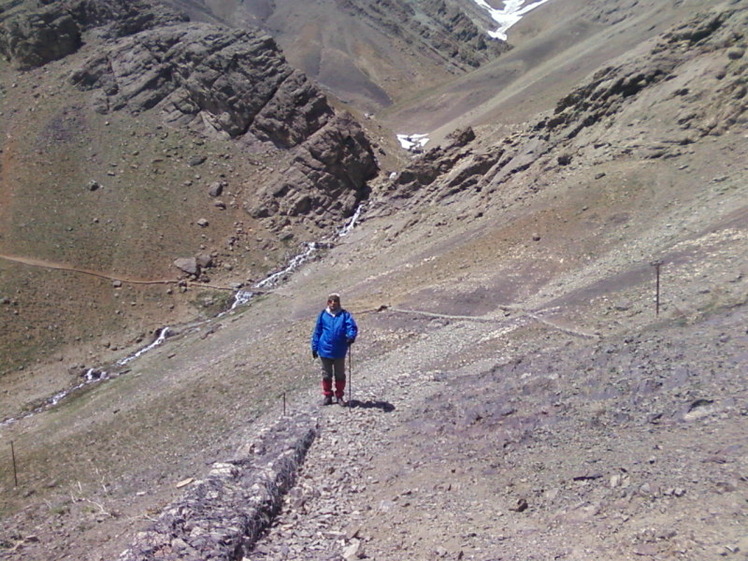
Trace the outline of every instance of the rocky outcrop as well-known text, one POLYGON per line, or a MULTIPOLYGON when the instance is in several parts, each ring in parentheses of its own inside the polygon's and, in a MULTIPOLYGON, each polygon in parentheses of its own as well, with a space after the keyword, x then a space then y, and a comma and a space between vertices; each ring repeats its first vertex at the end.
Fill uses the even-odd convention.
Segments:
POLYGON ((266 217, 277 216, 291 219, 307 215, 314 215, 319 227, 327 227, 341 217, 350 216, 361 201, 368 197, 367 181, 375 176, 378 168, 370 144, 359 124, 348 113, 336 117, 323 128, 310 137, 299 150, 290 167, 276 184, 262 193, 259 202, 250 210, 255 217, 266 217))
POLYGON ((448 137, 448 142, 443 146, 430 150, 407 167, 394 178, 390 190, 395 198, 408 198, 431 184, 450 170, 466 155, 464 148, 475 139, 475 134, 471 127, 463 130, 457 131, 448 137))
MULTIPOLYGON (((160 111, 167 123, 253 144, 264 143, 283 150, 295 150, 287 157, 293 163, 275 182, 247 203, 247 210, 259 218, 304 216, 314 213, 318 223, 327 226, 353 213, 357 205, 367 196, 366 181, 377 174, 377 166, 371 146, 362 129, 349 115, 337 116, 320 90, 301 72, 289 66, 272 38, 259 30, 237 30, 200 23, 186 23, 178 25, 164 25, 145 29, 133 34, 107 32, 109 39, 71 74, 71 82, 82 90, 91 91, 94 108, 102 114, 125 110, 135 115, 148 111, 160 111)), ((87 17, 77 18, 91 25, 108 20, 113 15, 89 9, 87 17)), ((126 13, 121 13, 124 20, 111 29, 138 29, 126 13)), ((283 219, 270 225, 283 224, 283 219)))
POLYGON ((370 144, 362 129, 350 115, 337 116, 320 89, 301 72, 289 66, 272 37, 259 30, 240 30, 207 24, 185 22, 186 17, 159 4, 124 0, 66 0, 32 8, 25 4, 0 23, 0 50, 18 68, 31 68, 75 53, 85 41, 97 46, 84 60, 72 59, 71 83, 81 90, 91 92, 92 107, 102 115, 124 110, 134 116, 147 112, 159 112, 166 123, 226 139, 237 139, 246 144, 285 151, 280 157, 292 165, 249 195, 245 207, 258 218, 283 217, 269 222, 271 228, 280 229, 290 219, 312 215, 319 226, 328 227, 351 215, 368 193, 365 182, 377 174, 377 164, 370 144))
POLYGON ((297 145, 327 122, 333 113, 322 93, 302 74, 288 65, 271 37, 259 32, 231 30, 210 25, 194 23, 149 30, 114 42, 81 65, 71 78, 78 87, 95 91, 96 109, 103 113, 126 109, 136 114, 156 107, 164 112, 167 121, 185 125, 206 123, 215 130, 233 138, 248 134, 262 141, 268 141, 285 148, 297 145))
MULTIPOLYGON (((665 34, 648 55, 614 66, 607 67, 594 74, 590 80, 559 101, 552 117, 538 124, 538 129, 549 131, 567 138, 573 138, 582 130, 620 113, 625 103, 648 88, 667 80, 675 79, 679 68, 695 57, 718 51, 725 51, 725 64, 718 79, 720 84, 712 94, 722 98, 719 102, 704 104, 702 95, 693 96, 692 90, 699 89, 699 84, 694 84, 689 88, 675 88, 674 95, 686 102, 695 102, 701 107, 700 111, 716 111, 720 115, 700 127, 702 134, 707 134, 719 123, 728 126, 734 125, 745 110, 745 83, 746 63, 742 61, 746 45, 745 22, 738 11, 728 10, 709 14, 703 14, 665 34)), ((694 118, 679 118, 679 125, 686 125, 694 118)))
POLYGON ((420 30, 422 36, 431 40, 434 46, 441 51, 450 53, 454 56, 472 67, 476 67, 498 56, 509 49, 508 44, 503 41, 489 37, 464 11, 464 6, 449 0, 428 0, 419 4, 425 13, 432 18, 430 26, 420 30))
POLYGON ((58 6, 52 6, 32 14, 18 16, 4 23, 0 31, 0 54, 13 63, 18 69, 26 69, 41 65, 53 60, 60 59, 77 50, 82 45, 81 30, 70 15, 60 10, 58 6))
POLYGON ((351 214, 367 195, 366 182, 377 174, 377 166, 371 146, 362 129, 350 115, 336 115, 319 89, 303 74, 288 65, 271 37, 261 32, 233 30, 205 24, 192 23, 149 30, 111 43, 83 64, 72 76, 72 81, 80 88, 93 91, 95 107, 102 113, 127 110, 135 114, 154 109, 162 111, 167 122, 205 131, 206 127, 229 138, 240 138, 251 143, 264 142, 282 149, 295 149, 290 168, 246 206, 256 218, 282 217, 296 218, 314 213, 320 226, 327 226, 351 214))
POLYGON ((55 2, 46 0, 40 8, 35 10, 23 10, 0 23, 0 54, 21 70, 33 68, 64 57, 77 51, 84 42, 83 33, 95 28, 98 34, 105 37, 118 37, 132 34, 151 28, 184 21, 186 17, 159 5, 153 5, 137 0, 70 0, 55 2))

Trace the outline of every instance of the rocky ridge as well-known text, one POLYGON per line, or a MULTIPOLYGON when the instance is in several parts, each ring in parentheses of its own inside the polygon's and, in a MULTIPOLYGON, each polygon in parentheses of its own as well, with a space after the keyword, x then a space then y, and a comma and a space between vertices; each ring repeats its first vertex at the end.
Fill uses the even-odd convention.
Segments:
POLYGON ((152 28, 186 21, 186 17, 162 5, 136 0, 132 2, 121 0, 68 0, 57 2, 47 0, 37 3, 24 1, 13 3, 0 11, 0 53, 19 69, 29 69, 64 57, 77 51, 83 45, 83 32, 95 29, 101 37, 114 38, 129 35, 152 28))
POLYGON ((533 168, 538 179, 531 189, 542 189, 542 170, 555 165, 574 167, 574 159, 584 160, 585 165, 597 164, 623 157, 671 158, 688 153, 688 146, 708 135, 721 135, 744 127, 746 120, 746 51, 748 40, 744 30, 747 22, 744 10, 728 6, 713 13, 700 14, 665 35, 645 52, 598 71, 587 82, 559 100, 552 114, 544 116, 507 136, 502 142, 489 148, 470 142, 476 138, 471 130, 456 133, 442 146, 429 151, 400 172, 385 192, 399 198, 414 198, 413 204, 459 196, 466 190, 489 205, 493 194, 509 176, 533 168), (661 124, 655 144, 640 141, 646 136, 647 120, 656 115, 661 124), (700 81, 694 81, 694 73, 702 75, 700 81))
POLYGON ((310 5, 301 5, 289 0, 246 2, 227 0, 218 6, 214 3, 170 0, 169 4, 190 13, 196 20, 213 21, 217 17, 227 25, 242 28, 256 25, 274 36, 291 63, 342 100, 363 112, 376 112, 416 93, 419 89, 462 74, 496 59, 509 48, 505 42, 491 39, 484 31, 493 24, 485 10, 479 9, 472 0, 434 0, 414 2, 409 0, 317 2, 310 5))
POLYGON ((85 62, 70 78, 79 88, 96 91, 95 107, 98 112, 105 113, 126 108, 134 114, 151 109, 163 110, 166 121, 189 126, 196 121, 201 130, 207 125, 231 138, 247 135, 283 148, 295 146, 327 123, 333 113, 323 96, 303 75, 287 66, 270 36, 248 32, 223 30, 207 24, 191 24, 146 31, 117 42, 85 62))
POLYGON ((376 174, 377 164, 370 144, 361 127, 350 116, 337 116, 321 92, 300 72, 290 68, 268 35, 217 28, 208 24, 190 24, 148 31, 118 42, 107 52, 95 55, 73 74, 72 79, 79 87, 95 90, 97 111, 106 112, 126 108, 135 114, 150 109, 162 112, 167 123, 218 132, 247 144, 268 143, 283 150, 299 147, 292 163, 279 180, 248 202, 248 209, 257 219, 279 215, 278 229, 288 225, 281 217, 296 217, 317 212, 339 219, 349 216, 366 196, 365 182, 376 174))

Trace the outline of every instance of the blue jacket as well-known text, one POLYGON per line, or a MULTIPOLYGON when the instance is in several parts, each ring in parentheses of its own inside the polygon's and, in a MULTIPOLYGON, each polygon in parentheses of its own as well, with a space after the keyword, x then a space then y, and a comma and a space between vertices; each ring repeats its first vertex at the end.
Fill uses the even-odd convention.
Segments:
POLYGON ((325 309, 318 316, 311 340, 311 350, 324 358, 344 358, 347 353, 348 345, 354 341, 358 333, 358 329, 355 321, 350 313, 343 309, 334 316, 325 309))

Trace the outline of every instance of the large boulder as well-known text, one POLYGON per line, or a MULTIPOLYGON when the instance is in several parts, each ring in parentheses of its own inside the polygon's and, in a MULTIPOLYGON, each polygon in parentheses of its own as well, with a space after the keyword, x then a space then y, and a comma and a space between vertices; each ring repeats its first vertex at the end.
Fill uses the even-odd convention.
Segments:
POLYGON ((42 65, 48 62, 62 58, 76 51, 82 43, 80 29, 72 17, 57 6, 49 6, 37 12, 20 15, 5 22, 0 29, 0 53, 18 69, 27 69, 42 65))
POLYGON ((30 69, 67 56, 77 51, 84 42, 84 32, 95 29, 98 36, 111 38, 134 34, 150 28, 186 21, 186 16, 173 11, 162 5, 147 3, 140 0, 65 0, 59 1, 43 0, 38 8, 33 10, 21 10, 13 16, 0 23, 0 53, 18 69, 30 69))
POLYGON ((200 272, 200 266, 196 257, 187 257, 185 258, 180 258, 176 259, 173 263, 174 266, 183 272, 189 275, 198 275, 200 272))
POLYGON ((312 214, 327 214, 332 221, 352 215, 360 202, 368 197, 367 181, 376 175, 378 168, 371 146, 360 125, 348 114, 338 115, 301 145, 290 167, 277 182, 261 193, 259 201, 249 211, 256 217, 281 216, 291 218, 312 214))

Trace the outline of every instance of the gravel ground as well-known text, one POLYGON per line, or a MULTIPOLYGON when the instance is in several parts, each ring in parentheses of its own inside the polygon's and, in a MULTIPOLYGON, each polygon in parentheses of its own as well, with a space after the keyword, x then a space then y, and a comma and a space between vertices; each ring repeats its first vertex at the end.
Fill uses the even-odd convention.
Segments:
POLYGON ((321 414, 320 434, 302 467, 298 484, 285 499, 283 512, 247 559, 472 559, 485 561, 497 559, 685 559, 748 558, 748 504, 748 407, 745 374, 748 368, 745 310, 743 305, 725 316, 599 341, 583 340, 544 326, 529 327, 506 339, 502 358, 491 348, 478 349, 468 365, 437 358, 433 350, 454 340, 474 337, 484 328, 476 322, 452 321, 426 336, 416 334, 408 348, 367 363, 353 374, 358 379, 351 407, 329 406, 321 414), (382 373, 401 372, 395 380, 382 373))

